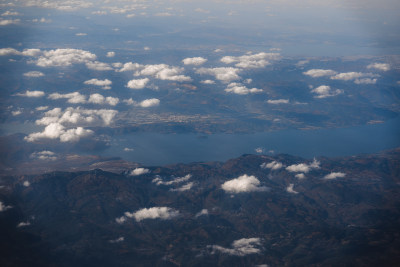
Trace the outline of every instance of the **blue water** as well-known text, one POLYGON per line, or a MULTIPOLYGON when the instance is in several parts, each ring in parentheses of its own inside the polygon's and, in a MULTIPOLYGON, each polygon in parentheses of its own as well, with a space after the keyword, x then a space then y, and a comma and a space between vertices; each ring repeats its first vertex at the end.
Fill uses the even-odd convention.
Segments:
POLYGON ((383 123, 345 128, 313 130, 289 130, 250 134, 214 134, 210 135, 188 134, 169 134, 141 133, 127 134, 113 137, 111 147, 101 155, 106 156, 119 156, 126 160, 137 162, 147 165, 162 165, 176 163, 183 163, 207 161, 223 161, 248 153, 256 154, 255 148, 263 148, 266 154, 276 153, 284 153, 309 158, 321 156, 326 156, 330 157, 355 155, 365 153, 375 153, 382 150, 400 147, 400 117, 383 123), (124 148, 134 149, 132 151, 124 151, 124 148))

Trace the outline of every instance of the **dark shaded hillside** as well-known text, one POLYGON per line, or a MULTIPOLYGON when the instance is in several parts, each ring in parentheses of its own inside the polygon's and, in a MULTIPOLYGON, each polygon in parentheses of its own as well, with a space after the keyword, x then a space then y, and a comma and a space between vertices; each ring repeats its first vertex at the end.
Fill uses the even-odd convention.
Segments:
POLYGON ((97 170, 73 173, 57 172, 32 176, 6 177, 1 178, 0 200, 3 206, 0 216, 0 266, 235 266, 255 266, 265 264, 269 266, 379 266, 396 266, 400 259, 400 149, 378 154, 336 159, 320 158, 320 167, 309 170, 301 180, 283 167, 275 170, 260 167, 261 163, 280 162, 285 166, 302 163, 311 165, 310 161, 287 155, 279 155, 274 157, 247 155, 221 163, 197 163, 148 168, 151 172, 135 176, 128 176, 129 171, 119 174, 97 170), (221 184, 245 174, 249 176, 253 175, 261 182, 255 191, 237 193, 223 191, 221 184), (166 219, 148 219, 138 220, 123 213, 152 207, 168 207, 180 212, 177 216, 166 219), (258 238, 260 243, 251 254, 251 247, 246 247, 241 251, 232 247, 232 243, 243 238, 258 238), (329 179, 323 177, 333 172, 345 173, 344 177, 329 179), (183 182, 178 182, 177 178, 192 175, 183 182), (126 219, 121 224, 115 220, 122 216, 126 219), (202 209, 207 209, 208 214, 198 214, 202 209), (31 224, 17 227, 20 222, 31 224), (186 191, 182 186, 190 183, 186 191), (293 191, 287 190, 291 183, 293 191))

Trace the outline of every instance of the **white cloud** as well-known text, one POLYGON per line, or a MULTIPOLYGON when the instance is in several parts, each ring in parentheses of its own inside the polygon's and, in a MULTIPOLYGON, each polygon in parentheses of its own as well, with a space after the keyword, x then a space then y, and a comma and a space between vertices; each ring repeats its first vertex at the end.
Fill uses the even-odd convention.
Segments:
POLYGON ((80 127, 69 129, 65 129, 65 127, 59 123, 51 123, 47 126, 46 126, 43 132, 32 133, 25 137, 24 139, 29 142, 34 142, 43 139, 58 139, 62 142, 78 142, 81 138, 89 136, 93 134, 93 131, 84 129, 85 128, 80 127))
POLYGON ((53 100, 64 99, 68 99, 67 101, 68 103, 77 104, 81 104, 86 103, 86 96, 83 95, 78 92, 74 92, 72 93, 63 94, 57 93, 53 93, 48 96, 48 98, 53 100))
POLYGON ((17 226, 18 228, 28 226, 32 224, 28 221, 26 222, 20 222, 17 226))
POLYGON ((332 97, 343 93, 343 90, 338 89, 334 90, 330 88, 332 87, 326 85, 322 85, 318 87, 311 90, 311 92, 317 94, 313 97, 318 98, 323 98, 332 97))
POLYGON ((96 93, 95 94, 91 94, 88 100, 88 103, 99 104, 107 104, 113 106, 117 105, 119 103, 119 99, 114 97, 105 97, 100 94, 96 93))
POLYGON ((261 154, 265 152, 265 149, 261 147, 259 147, 255 149, 255 152, 261 154))
POLYGON ((111 51, 109 52, 107 52, 106 56, 110 58, 114 57, 115 56, 115 52, 111 51))
POLYGON ((197 70, 196 69, 196 73, 203 75, 213 75, 216 79, 227 83, 231 81, 240 79, 240 77, 238 74, 241 70, 241 69, 229 67, 221 67, 217 68, 201 68, 197 70))
POLYGON ((215 81, 211 80, 203 80, 201 81, 200 82, 200 83, 205 84, 215 84, 215 81))
POLYGON ((96 55, 84 50, 76 49, 54 49, 56 50, 44 51, 42 56, 39 57, 35 62, 37 66, 45 67, 68 66, 75 64, 85 63, 90 62, 96 60, 96 55))
POLYGON ((241 95, 246 95, 252 93, 259 93, 263 91, 263 90, 255 88, 251 88, 251 89, 248 88, 242 84, 238 83, 230 83, 225 90, 227 92, 228 92, 241 95))
POLYGON ((40 19, 33 19, 32 22, 38 23, 36 22, 45 23, 49 23, 53 20, 49 19, 47 19, 43 17, 40 19))
POLYGON ((28 90, 24 93, 19 93, 15 94, 18 96, 31 97, 29 98, 35 97, 33 98, 42 97, 46 94, 42 91, 30 91, 28 90))
POLYGON ((38 111, 43 111, 48 109, 50 107, 46 106, 40 106, 35 109, 38 111))
POLYGON ((125 153, 126 152, 131 152, 135 150, 132 148, 126 148, 128 147, 124 148, 125 153))
POLYGON ((253 192, 258 191, 266 191, 269 189, 266 187, 260 186, 260 181, 254 176, 249 176, 245 174, 246 175, 238 176, 240 177, 225 182, 221 187, 224 191, 231 193, 253 192))
POLYGON ((20 23, 20 19, 0 19, 0 26, 5 26, 9 25, 16 24, 20 23))
POLYGON ((204 215, 208 215, 209 213, 207 209, 203 209, 195 215, 196 218, 204 215))
POLYGON ((88 69, 99 71, 104 71, 113 70, 113 69, 109 64, 97 61, 92 61, 94 62, 86 62, 85 64, 88 69))
POLYGON ((96 15, 107 15, 107 11, 103 11, 97 10, 99 11, 95 11, 91 12, 91 14, 96 15))
POLYGON ((294 176, 299 179, 304 179, 305 178, 305 174, 303 173, 299 173, 294 176))
POLYGON ((157 106, 160 104, 160 100, 155 98, 151 98, 153 99, 148 99, 141 101, 138 105, 141 107, 145 108, 157 106))
POLYGON ((121 72, 126 71, 135 71, 134 76, 152 76, 158 79, 163 80, 167 80, 181 82, 189 81, 193 80, 189 77, 181 74, 184 70, 184 68, 177 67, 164 64, 147 65, 143 65, 136 63, 129 62, 122 65, 122 66, 118 63, 113 64, 114 67, 121 67, 120 69, 115 71, 121 72))
POLYGON ((13 116, 17 116, 23 113, 22 112, 21 110, 16 110, 18 111, 13 111, 11 112, 13 116))
POLYGON ((198 66, 203 64, 208 61, 206 60, 208 59, 206 59, 202 57, 195 57, 191 58, 186 58, 181 61, 186 65, 193 65, 198 66))
MULTIPOLYGON (((342 73, 336 74, 336 75, 331 77, 332 80, 341 80, 345 81, 354 80, 360 81, 360 79, 367 78, 372 78, 380 76, 372 73, 350 72, 346 72, 348 73, 342 73)), ((376 78, 375 81, 376 83, 376 78)))
POLYGON ((36 125, 48 125, 55 122, 62 124, 73 125, 80 124, 96 126, 101 124, 106 126, 110 125, 115 116, 118 114, 118 111, 105 109, 95 110, 88 109, 74 108, 68 107, 64 112, 59 108, 55 108, 51 110, 47 111, 41 119, 36 121, 36 125))
POLYGON ((37 7, 51 9, 56 9, 62 11, 74 11, 83 8, 87 8, 92 7, 93 3, 86 1, 74 0, 54 1, 44 1, 38 0, 40 1, 27 1, 23 4, 28 7, 37 7))
POLYGON ((364 78, 360 79, 356 79, 355 78, 354 83, 359 84, 376 84, 377 80, 375 77, 375 79, 367 78, 364 78))
POLYGON ((53 161, 57 159, 56 155, 55 153, 51 151, 46 151, 46 150, 44 151, 31 153, 30 158, 44 160, 49 161, 53 161))
POLYGON ((192 175, 190 174, 188 174, 182 177, 177 177, 170 181, 164 181, 158 176, 152 180, 152 183, 156 183, 156 185, 169 185, 178 184, 184 182, 185 182, 191 179, 192 175))
POLYGON ((262 248, 261 239, 259 238, 245 238, 234 241, 233 244, 232 242, 231 248, 227 248, 217 245, 212 245, 206 246, 210 249, 212 249, 212 254, 214 254, 218 252, 235 256, 244 256, 252 254, 257 254, 261 253, 262 248))
POLYGON ((45 75, 42 72, 38 71, 32 71, 22 74, 26 77, 35 78, 39 77, 43 77, 45 75))
POLYGON ((315 159, 314 159, 312 163, 308 164, 303 163, 290 165, 291 166, 286 167, 286 170, 290 172, 298 172, 307 173, 311 170, 320 168, 320 162, 315 159))
POLYGON ((0 15, 2 16, 16 16, 21 15, 20 13, 12 11, 7 10, 6 12, 5 10, 5 12, 0 15))
POLYGON ((131 89, 141 89, 145 88, 147 84, 150 80, 147 78, 143 78, 145 79, 134 79, 129 81, 126 86, 131 89))
POLYGON ((341 172, 332 172, 329 174, 325 175, 323 179, 332 180, 330 179, 342 178, 346 176, 346 174, 341 172))
POLYGON ((168 207, 154 207, 150 208, 145 208, 137 211, 133 213, 127 212, 125 212, 125 216, 129 218, 135 218, 136 221, 139 222, 146 219, 160 219, 164 220, 171 219, 178 216, 179 215, 179 211, 173 209, 168 207))
POLYGON ((118 238, 113 240, 109 240, 110 243, 119 243, 124 241, 124 237, 120 237, 118 238))
POLYGON ((277 170, 282 168, 283 166, 283 164, 281 162, 273 161, 269 163, 263 163, 259 166, 264 169, 268 168, 272 170, 277 170))
POLYGON ((115 221, 119 224, 124 224, 122 223, 126 222, 127 218, 124 216, 122 216, 115 219, 115 221))
POLYGON ((28 181, 24 181, 23 184, 23 186, 28 187, 30 186, 30 182, 28 181))
POLYGON ((310 76, 314 78, 326 76, 331 76, 336 74, 337 72, 332 70, 316 69, 312 69, 302 73, 309 76, 310 76))
POLYGON ((84 84, 89 85, 101 86, 102 88, 102 89, 106 90, 111 89, 112 81, 111 81, 107 79, 103 80, 95 79, 92 79, 85 81, 84 84))
POLYGON ((309 63, 311 61, 307 60, 301 60, 297 62, 296 65, 297 67, 301 67, 309 63))
POLYGON ((0 203, 0 212, 6 211, 8 209, 12 208, 12 206, 9 206, 5 205, 1 200, 0 203))
POLYGON ((79 36, 87 36, 87 33, 77 33, 74 35, 79 36))
POLYGON ((289 100, 287 99, 279 99, 275 100, 268 100, 267 103, 272 104, 288 104, 289 102, 289 100))
POLYGON ((372 63, 367 66, 368 69, 374 69, 382 71, 387 71, 391 69, 389 64, 383 63, 372 63))
POLYGON ((287 186, 286 191, 289 193, 297 194, 298 192, 293 189, 294 185, 295 184, 289 184, 289 186, 287 186))
POLYGON ((17 50, 13 48, 1 48, 0 51, 0 56, 15 55, 19 55, 22 53, 17 50))
POLYGON ((136 168, 130 172, 129 175, 132 176, 137 176, 145 174, 150 173, 150 170, 145 168, 136 168))
POLYGON ((169 190, 171 191, 176 191, 181 192, 189 190, 193 187, 194 183, 192 182, 188 183, 184 185, 182 185, 181 187, 174 189, 169 190))
POLYGON ((234 65, 239 68, 247 69, 254 68, 262 68, 270 64, 272 60, 277 60, 281 57, 279 53, 270 53, 260 52, 262 53, 254 54, 249 54, 237 57, 231 56, 227 56, 223 57, 220 61, 226 64, 238 63, 234 65))

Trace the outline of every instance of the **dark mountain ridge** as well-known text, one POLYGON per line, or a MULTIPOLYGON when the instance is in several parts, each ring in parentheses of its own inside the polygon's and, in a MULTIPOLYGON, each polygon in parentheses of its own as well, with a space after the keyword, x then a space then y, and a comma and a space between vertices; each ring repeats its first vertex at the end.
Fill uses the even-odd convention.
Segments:
POLYGON ((126 170, 122 173, 113 173, 100 170, 73 172, 53 172, 40 175, 6 176, 1 178, 0 199, 2 203, 0 215, 1 254, 0 261, 1 266, 202 266, 255 266, 265 264, 271 266, 396 266, 400 259, 400 232, 400 148, 377 154, 332 159, 318 158, 319 163, 287 155, 268 156, 262 155, 247 155, 224 162, 182 164, 126 170), (152 206, 169 208, 152 217, 139 217, 139 211, 148 208, 143 212, 151 213, 152 206), (271 162, 282 163, 282 167, 273 169, 265 166, 271 162), (302 172, 293 172, 294 167, 303 170, 304 178, 296 176, 302 172), (252 180, 251 176, 258 180, 258 184, 252 180))

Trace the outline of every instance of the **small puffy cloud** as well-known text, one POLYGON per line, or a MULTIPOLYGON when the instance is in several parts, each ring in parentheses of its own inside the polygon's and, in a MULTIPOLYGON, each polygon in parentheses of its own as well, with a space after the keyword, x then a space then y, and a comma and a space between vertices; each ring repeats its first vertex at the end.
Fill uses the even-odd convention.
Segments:
POLYGON ((316 69, 312 69, 302 73, 305 75, 306 75, 310 76, 314 78, 326 76, 331 76, 336 74, 337 72, 332 70, 316 69))
POLYGON ((86 103, 86 96, 83 95, 78 92, 74 92, 72 93, 63 94, 57 93, 53 93, 48 96, 48 98, 53 100, 64 99, 68 99, 67 101, 68 103, 77 104, 81 104, 86 103))
POLYGON ((30 225, 32 224, 28 221, 26 222, 20 222, 17 226, 19 229, 21 227, 25 227, 30 225))
POLYGON ((131 152, 135 150, 133 148, 129 148, 125 147, 124 150, 126 152, 131 152))
POLYGON ((299 173, 294 176, 299 179, 304 179, 305 178, 305 174, 303 173, 299 173))
POLYGON ((109 52, 107 52, 106 56, 110 58, 114 57, 115 56, 115 52, 111 51, 109 52))
POLYGON ((325 175, 323 179, 330 180, 338 178, 342 178, 346 176, 346 174, 341 172, 332 172, 329 174, 325 175))
POLYGON ((86 62, 85 64, 88 69, 99 71, 104 71, 113 70, 113 69, 109 64, 97 61, 92 61, 94 62, 86 62))
POLYGON ((269 168, 267 169, 276 170, 280 169, 284 166, 283 165, 281 162, 273 161, 269 163, 263 163, 259 166, 262 168, 265 169, 269 168))
POLYGON ((41 132, 32 133, 25 137, 24 139, 29 142, 34 142, 43 139, 58 139, 62 142, 78 142, 81 138, 89 136, 93 134, 93 130, 87 130, 81 127, 74 128, 70 129, 66 129, 64 126, 59 123, 51 123, 41 132))
POLYGON ((194 183, 193 182, 189 182, 191 183, 188 183, 184 185, 180 186, 182 187, 172 189, 169 191, 176 191, 181 192, 189 190, 193 187, 194 183))
POLYGON ((45 74, 39 71, 32 71, 22 74, 26 77, 32 78, 43 77, 44 75, 45 74))
POLYGON ((203 209, 194 216, 197 218, 204 215, 208 215, 209 213, 207 209, 203 209))
POLYGON ((288 184, 290 185, 286 187, 286 191, 289 193, 297 194, 298 192, 293 189, 294 185, 295 184, 288 184))
POLYGON ((159 219, 166 220, 174 218, 178 216, 180 212, 176 210, 168 207, 153 207, 151 208, 145 208, 137 211, 133 213, 127 212, 125 212, 125 216, 129 218, 133 218, 138 222, 139 222, 146 219, 159 219))
POLYGON ((226 64, 236 63, 235 66, 239 68, 247 69, 256 68, 262 68, 270 64, 272 60, 276 60, 280 58, 280 54, 278 53, 270 53, 260 52, 262 53, 254 54, 248 54, 241 56, 237 57, 231 56, 227 56, 223 57, 220 61, 226 64))
POLYGON ((22 53, 17 50, 13 48, 1 48, 0 51, 0 56, 15 55, 21 55, 19 54, 22 53))
POLYGON ((17 116, 23 113, 22 112, 21 110, 16 110, 18 111, 13 111, 11 112, 13 116, 17 116))
POLYGON ((35 108, 37 109, 35 110, 39 111, 43 111, 48 109, 50 107, 46 106, 40 106, 35 108))
POLYGON ((297 67, 301 67, 309 63, 311 61, 307 60, 301 60, 297 62, 296 65, 297 67))
POLYGON ((102 88, 102 89, 106 90, 111 89, 112 81, 111 81, 107 79, 103 80, 95 79, 92 79, 85 81, 84 84, 89 85, 101 86, 102 88))
POLYGON ((122 216, 115 219, 115 220, 118 224, 122 224, 126 222, 127 218, 128 217, 122 216))
POLYGON ((389 64, 383 63, 372 63, 367 66, 368 69, 374 69, 382 71, 387 71, 391 69, 389 64))
POLYGON ((241 70, 241 69, 229 67, 220 67, 218 68, 201 68, 197 70, 196 69, 196 73, 203 75, 213 75, 216 79, 226 83, 231 82, 231 81, 240 79, 240 77, 238 74, 241 70))
POLYGON ((24 181, 23 184, 24 187, 29 187, 30 186, 30 182, 28 181, 24 181))
POLYGON ((7 210, 11 208, 12 208, 12 206, 8 206, 6 205, 1 201, 0 202, 0 212, 6 211, 7 210))
POLYGON ((268 100, 267 103, 272 104, 288 104, 289 102, 289 100, 287 99, 279 99, 275 100, 268 100))
POLYGON ((338 89, 334 90, 330 88, 332 87, 326 85, 322 85, 318 87, 311 90, 311 92, 315 94, 314 98, 323 98, 332 97, 343 93, 343 90, 338 89))
POLYGON ((152 183, 154 183, 158 186, 159 185, 171 185, 178 184, 184 182, 185 182, 191 179, 192 175, 190 174, 188 174, 182 177, 177 177, 169 181, 164 181, 158 176, 152 180, 152 183))
POLYGON ((148 83, 150 80, 147 78, 143 78, 145 79, 134 79, 129 81, 126 86, 131 89, 141 89, 145 88, 148 83))
POLYGON ((87 33, 77 33, 74 35, 79 36, 87 36, 87 33))
POLYGON ((28 90, 24 93, 20 93, 16 94, 18 96, 22 96, 32 98, 42 97, 46 94, 42 91, 30 91, 28 90))
POLYGON ((290 165, 291 166, 286 167, 286 170, 290 172, 298 172, 307 173, 311 170, 320 168, 320 162, 315 159, 314 159, 312 163, 308 164, 303 163, 290 165))
POLYGON ((57 157, 55 153, 51 151, 46 151, 46 150, 44 151, 31 153, 30 158, 36 159, 49 161, 53 161, 57 159, 57 157))
POLYGON ((255 152, 259 154, 261 154, 265 152, 265 149, 261 147, 259 147, 255 149, 255 152))
POLYGON ((205 84, 215 84, 215 81, 211 80, 203 80, 201 81, 200 82, 200 83, 205 84))
POLYGON ((236 83, 230 83, 225 90, 227 92, 241 95, 245 95, 255 93, 259 93, 263 91, 262 89, 252 88, 250 89, 243 85, 244 84, 236 83))
POLYGON ((20 23, 20 19, 0 19, 0 26, 5 26, 9 25, 16 24, 20 23))
POLYGON ((124 241, 124 237, 120 237, 118 238, 113 240, 109 240, 110 243, 120 243, 124 241))
POLYGON ((37 22, 44 23, 50 23, 51 21, 51 19, 47 19, 43 17, 40 19, 33 19, 32 22, 39 23, 37 22))
POLYGON ((189 77, 181 74, 184 70, 184 68, 177 67, 164 64, 148 65, 143 65, 136 63, 129 62, 124 64, 122 68, 116 71, 120 72, 125 71, 135 71, 135 76, 152 76, 158 79, 163 80, 175 81, 179 82, 189 81, 193 80, 189 77))
POLYGON ((143 168, 136 168, 130 172, 129 175, 130 176, 137 176, 149 173, 150 171, 149 169, 143 168))
POLYGON ((153 99, 147 99, 142 101, 137 105, 144 108, 145 108, 157 106, 160 104, 160 100, 155 98, 151 98, 153 99))
POLYGON ((249 176, 245 174, 246 175, 238 176, 240 177, 225 182, 221 187, 224 191, 231 193, 256 192, 257 191, 266 191, 269 189, 266 187, 260 186, 260 181, 254 176, 249 176))
POLYGON ((89 103, 98 104, 107 104, 113 106, 117 105, 119 103, 119 99, 114 97, 105 97, 100 94, 96 93, 95 94, 91 94, 87 102, 89 103))
POLYGON ((186 65, 193 65, 198 66, 203 64, 208 61, 206 60, 208 59, 206 59, 202 57, 194 57, 190 58, 186 58, 181 61, 186 65))
POLYGON ((211 254, 216 254, 214 253, 218 252, 235 256, 244 256, 252 254, 257 254, 261 253, 262 249, 261 239, 259 238, 244 238, 235 241, 232 243, 231 248, 227 248, 217 245, 210 245, 206 247, 210 249, 212 249, 211 254))

